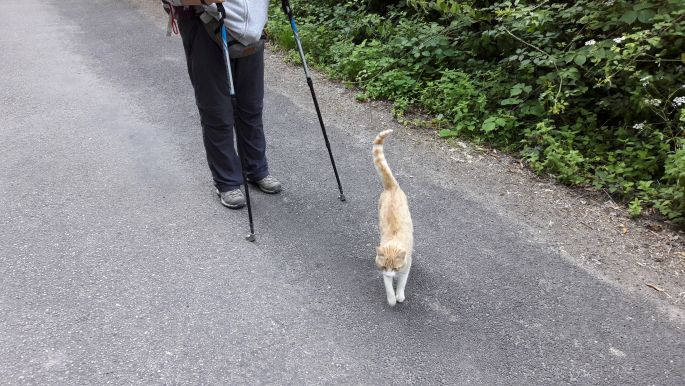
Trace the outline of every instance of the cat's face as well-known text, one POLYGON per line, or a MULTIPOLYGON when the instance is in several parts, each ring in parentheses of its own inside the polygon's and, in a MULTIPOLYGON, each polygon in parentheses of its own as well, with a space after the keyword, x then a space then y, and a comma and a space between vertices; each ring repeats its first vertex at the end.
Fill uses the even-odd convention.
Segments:
POLYGON ((393 246, 381 246, 377 248, 377 255, 375 261, 378 268, 383 271, 384 275, 393 276, 399 271, 403 269, 407 263, 406 258, 406 251, 400 248, 393 246))

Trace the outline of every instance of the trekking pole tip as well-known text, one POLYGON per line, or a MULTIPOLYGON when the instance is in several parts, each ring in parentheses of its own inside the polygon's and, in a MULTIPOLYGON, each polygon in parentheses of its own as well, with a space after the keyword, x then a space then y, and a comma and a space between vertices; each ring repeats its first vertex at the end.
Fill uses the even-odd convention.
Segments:
POLYGON ((346 199, 345 195, 341 193, 339 196, 340 201, 345 202, 346 200, 346 199))
POLYGON ((247 236, 246 235, 245 239, 250 242, 254 242, 256 241, 256 237, 255 234, 251 234, 247 236))

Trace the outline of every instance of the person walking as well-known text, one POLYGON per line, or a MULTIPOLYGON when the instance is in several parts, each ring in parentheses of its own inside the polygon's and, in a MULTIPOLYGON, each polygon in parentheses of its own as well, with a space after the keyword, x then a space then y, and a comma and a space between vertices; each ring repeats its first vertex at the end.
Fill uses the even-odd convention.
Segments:
POLYGON ((233 209, 240 209, 246 205, 245 195, 240 188, 243 183, 243 171, 247 181, 255 184, 265 193, 276 194, 282 191, 282 184, 269 173, 266 151, 266 142, 262 120, 264 89, 264 47, 262 33, 268 14, 268 0, 163 0, 171 16, 170 23, 176 18, 184 47, 189 77, 194 90, 196 103, 200 114, 203 138, 207 159, 217 193, 223 206, 233 209), (215 3, 223 3, 227 20, 237 21, 241 29, 228 30, 231 40, 231 49, 241 54, 231 56, 231 67, 234 80, 236 103, 232 104, 221 43, 216 37, 217 19, 213 13, 215 3), (243 155, 241 171, 241 159, 235 149, 234 136, 243 155))

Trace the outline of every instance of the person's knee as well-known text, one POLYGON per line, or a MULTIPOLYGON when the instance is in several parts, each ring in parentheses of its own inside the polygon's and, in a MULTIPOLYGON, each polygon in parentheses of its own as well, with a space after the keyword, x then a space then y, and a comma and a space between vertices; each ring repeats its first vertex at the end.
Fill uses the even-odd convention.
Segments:
POLYGON ((234 121, 231 109, 223 108, 219 106, 205 107, 199 107, 202 125, 207 129, 220 131, 227 130, 231 130, 234 124, 234 121))
POLYGON ((261 124, 262 119, 263 107, 263 102, 259 101, 254 101, 256 102, 239 103, 237 107, 237 115, 240 120, 244 122, 249 123, 261 124))

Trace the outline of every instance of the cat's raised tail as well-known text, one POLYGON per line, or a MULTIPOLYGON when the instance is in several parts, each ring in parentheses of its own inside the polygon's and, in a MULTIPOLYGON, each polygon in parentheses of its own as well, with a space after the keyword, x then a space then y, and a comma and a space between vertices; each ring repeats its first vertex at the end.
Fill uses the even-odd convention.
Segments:
POLYGON ((382 179, 385 191, 391 189, 397 186, 397 182, 384 156, 383 144, 385 139, 394 130, 385 130, 378 134, 378 135, 373 142, 373 151, 374 163, 378 172, 382 179))

